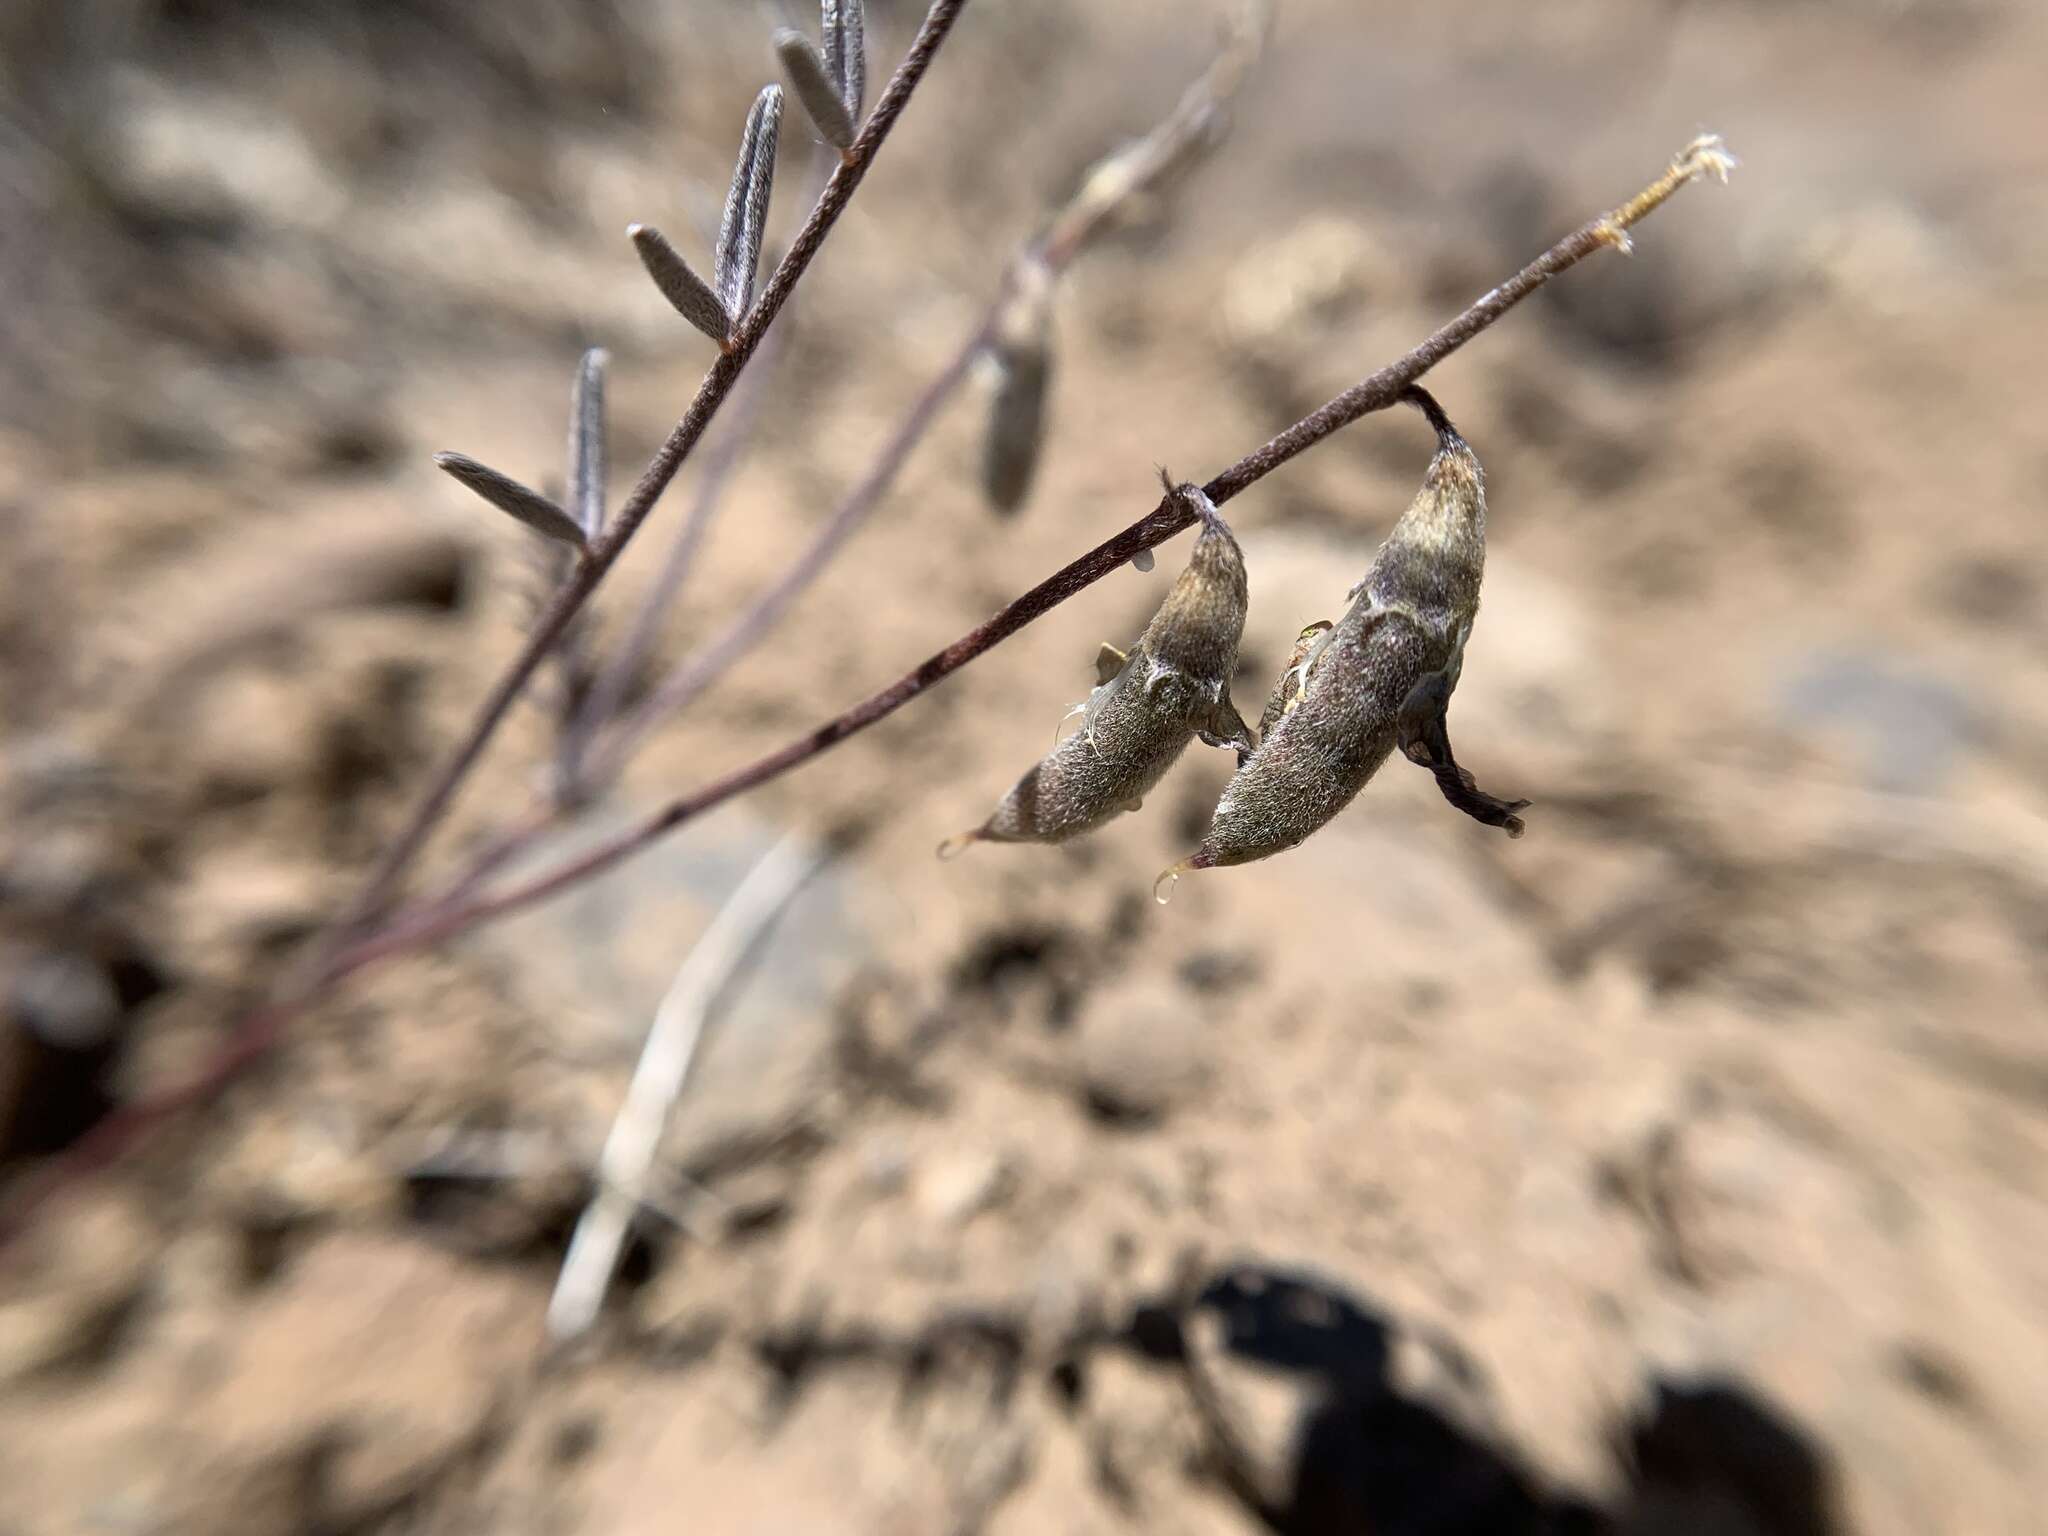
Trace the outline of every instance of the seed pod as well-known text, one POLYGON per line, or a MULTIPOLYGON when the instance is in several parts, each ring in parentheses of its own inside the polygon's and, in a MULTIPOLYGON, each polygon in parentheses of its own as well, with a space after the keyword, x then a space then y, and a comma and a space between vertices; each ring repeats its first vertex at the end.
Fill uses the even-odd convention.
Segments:
POLYGON ((1127 655, 1106 643, 1097 657, 1098 685, 1082 710, 1083 726, 1019 779, 985 824, 941 845, 940 856, 949 858, 974 841, 1057 843, 1095 829, 1124 810, 1134 810, 1198 733, 1213 745, 1249 745, 1249 734, 1227 694, 1247 611, 1248 591, 1241 551, 1214 505, 1197 486, 1169 486, 1168 494, 1193 504, 1203 523, 1190 558, 1164 602, 1127 655))
POLYGON ((983 486, 992 508, 1005 514, 1017 511, 1029 493, 1042 448, 1051 366, 1051 320, 1052 276, 1042 263, 1027 258, 1017 266, 1011 280, 1011 292, 996 317, 991 353, 1000 371, 988 418, 983 457, 983 486))
MULTIPOLYGON (((1462 775, 1451 763, 1440 723, 1477 609, 1484 562, 1485 502, 1481 465, 1432 398, 1416 387, 1402 397, 1425 412, 1440 440, 1419 492, 1378 552, 1343 619, 1326 631, 1306 630, 1266 712, 1262 738, 1225 789, 1200 849, 1161 876, 1258 860, 1296 846, 1334 817, 1370 779, 1398 743, 1420 762, 1436 741, 1452 779, 1462 775)), ((1493 801, 1464 782, 1462 803, 1439 771, 1439 781, 1461 809, 1514 831, 1512 812, 1526 802, 1493 801)))

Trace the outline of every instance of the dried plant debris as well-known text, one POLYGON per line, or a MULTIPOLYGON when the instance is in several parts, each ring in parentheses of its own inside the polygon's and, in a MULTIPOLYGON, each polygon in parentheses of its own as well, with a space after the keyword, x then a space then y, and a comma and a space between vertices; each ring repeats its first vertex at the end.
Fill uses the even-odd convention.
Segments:
POLYGON ((782 108, 782 89, 772 85, 762 89, 749 114, 720 228, 714 260, 715 285, 721 303, 735 325, 743 323, 750 307, 773 181, 775 156, 782 108))
POLYGON ((661 231, 653 226, 635 223, 626 230, 647 272, 665 298, 690 323, 724 347, 730 344, 734 321, 718 294, 693 268, 661 231))
POLYGON ((1478 607, 1484 560, 1485 506, 1482 468, 1473 452, 1426 391, 1413 387, 1402 397, 1425 412, 1440 442, 1418 493, 1377 554, 1342 621, 1305 628, 1266 708, 1261 738, 1225 789, 1201 848, 1160 877, 1168 883, 1183 872, 1250 862, 1299 845, 1347 805, 1398 745, 1408 758, 1432 769, 1448 801, 1469 815, 1519 836, 1526 801, 1505 801, 1479 791, 1452 756, 1444 717, 1478 607))
POLYGON ((587 549, 587 538, 578 520, 554 501, 468 456, 454 451, 435 454, 436 464, 483 499, 539 533, 582 552, 587 549))
POLYGON ((1017 511, 1029 493, 1043 444, 1051 366, 1052 273, 1043 263, 1028 257, 1016 263, 1010 282, 1010 291, 994 318, 990 351, 997 368, 997 381, 989 412, 982 463, 984 493, 992 507, 1003 514, 1017 511))
POLYGON ((982 826, 947 841, 939 852, 948 858, 975 841, 1057 843, 1095 829, 1125 810, 1135 810, 1196 734, 1212 745, 1250 746, 1250 734, 1228 696, 1247 610, 1248 590, 1243 559, 1234 537, 1209 498, 1197 486, 1168 484, 1168 495, 1194 507, 1202 526, 1189 560, 1161 607, 1127 654, 1106 643, 1097 656, 1098 685, 1082 707, 1080 728, 1023 775, 982 826))

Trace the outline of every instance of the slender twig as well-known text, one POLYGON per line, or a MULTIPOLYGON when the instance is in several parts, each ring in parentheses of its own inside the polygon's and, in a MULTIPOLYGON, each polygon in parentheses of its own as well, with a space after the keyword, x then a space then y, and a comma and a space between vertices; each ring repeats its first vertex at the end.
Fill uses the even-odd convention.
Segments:
MULTIPOLYGON (((546 898, 618 862, 704 811, 781 776, 881 720, 1072 596, 1192 524, 1196 515, 1184 501, 1164 496, 1150 513, 1021 595, 992 617, 882 690, 783 747, 669 803, 594 848, 500 893, 396 923, 340 959, 343 970, 425 945, 546 898)), ((1684 150, 1663 176, 1626 204, 1583 225, 1398 359, 1350 388, 1215 476, 1202 489, 1219 506, 1349 423, 1395 404, 1407 387, 1556 275, 1604 248, 1626 249, 1625 232, 1689 182, 1707 174, 1724 178, 1733 162, 1717 137, 1703 136, 1684 150)))
POLYGON ((825 853, 794 834, 778 843, 753 866, 685 958, 656 1012, 635 1071, 600 1157, 595 1192, 574 1230, 547 1313, 548 1331, 558 1344, 577 1337, 591 1325, 601 1307, 625 1241, 648 1196, 649 1173, 674 1106, 685 1085, 717 1003, 770 926, 824 861, 825 853))
POLYGON ((743 386, 738 390, 724 430, 706 451, 692 501, 665 556, 662 567, 639 602, 618 645, 599 671, 570 726, 563 756, 572 769, 570 783, 579 799, 608 778, 590 763, 590 745, 599 730, 615 718, 690 573, 700 547, 761 415, 767 371, 783 344, 785 331, 771 332, 743 386))
POLYGON ((713 362, 682 418, 667 436, 620 509, 529 632, 521 650, 485 700, 465 737, 443 765, 377 864, 337 931, 347 935, 382 910, 537 667, 622 553, 701 436, 849 202, 967 0, 934 0, 912 45, 757 302, 737 323, 730 343, 713 362))
POLYGON ((946 403, 969 375, 986 337, 978 330, 960 347, 925 388, 861 480, 842 501, 794 563, 711 641, 676 668, 638 708, 620 720, 595 750, 592 771, 600 780, 613 772, 655 726, 687 705, 769 632, 886 495, 900 469, 946 403))

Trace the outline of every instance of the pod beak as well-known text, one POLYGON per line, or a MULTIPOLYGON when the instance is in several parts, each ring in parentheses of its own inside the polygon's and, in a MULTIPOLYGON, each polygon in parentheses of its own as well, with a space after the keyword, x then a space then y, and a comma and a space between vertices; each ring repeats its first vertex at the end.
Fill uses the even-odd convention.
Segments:
POLYGON ((958 857, 974 843, 985 839, 981 828, 968 830, 948 838, 939 844, 936 850, 936 857, 942 861, 950 861, 958 857))
POLYGON ((1197 852, 1171 866, 1160 874, 1154 884, 1154 900, 1162 906, 1169 902, 1182 874, 1212 867, 1213 860, 1206 853, 1197 852))

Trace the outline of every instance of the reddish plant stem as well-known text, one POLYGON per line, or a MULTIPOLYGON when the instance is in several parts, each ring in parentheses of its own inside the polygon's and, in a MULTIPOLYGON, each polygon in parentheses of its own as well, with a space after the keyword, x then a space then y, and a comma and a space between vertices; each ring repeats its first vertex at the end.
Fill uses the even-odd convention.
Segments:
POLYGON ((669 675, 654 693, 601 740, 593 756, 593 775, 601 781, 613 774, 653 727, 689 704, 763 638, 818 576, 884 497, 913 449, 925 436, 939 412, 967 377, 988 336, 986 324, 975 330, 926 387, 861 480, 845 498, 795 562, 715 638, 669 675))
MULTIPOLYGON (((629 717, 616 719, 627 682, 681 583, 742 432, 731 435, 705 472, 704 484, 662 573, 636 617, 627 641, 581 711, 563 759, 574 767, 565 779, 576 795, 545 806, 491 840, 477 859, 437 895, 394 919, 402 924, 465 901, 486 879, 620 774, 636 748, 662 721, 682 710, 763 640, 883 500, 915 447, 928 434, 945 403, 965 384, 977 359, 993 345, 1004 315, 1021 290, 1050 287, 1121 207, 1195 160, 1212 140, 1214 122, 1264 48, 1271 15, 1266 0, 1245 0, 1219 55, 1150 132, 1104 155, 1074 194, 1012 258, 995 295, 954 353, 925 387, 864 475, 779 580, 759 596, 711 641, 678 663, 629 717)), ((759 359, 754 373, 740 396, 757 395, 759 359)))
POLYGON ((782 344, 782 332, 775 332, 763 345, 755 370, 736 393, 727 431, 707 451, 696 493, 659 571, 637 608, 613 655, 605 662, 570 726, 570 738, 562 748, 571 805, 584 803, 608 782, 608 772, 592 765, 593 742, 615 716, 695 564, 695 558, 761 414, 765 381, 763 370, 770 367, 770 355, 782 344))
MULTIPOLYGON (((1164 496, 1150 513, 1023 594, 993 616, 882 690, 788 745, 682 796, 583 854, 506 890, 402 918, 337 957, 336 977, 392 955, 413 950, 538 902, 609 868, 705 811, 781 776, 886 717, 1064 601, 1193 523, 1194 514, 1164 496)), ((1393 406, 1410 385, 1555 276, 1602 248, 1625 246, 1625 231, 1701 171, 1683 156, 1665 175, 1625 205, 1580 227, 1397 360, 1353 386, 1217 475, 1203 489, 1220 506, 1304 451, 1364 415, 1393 406)))

